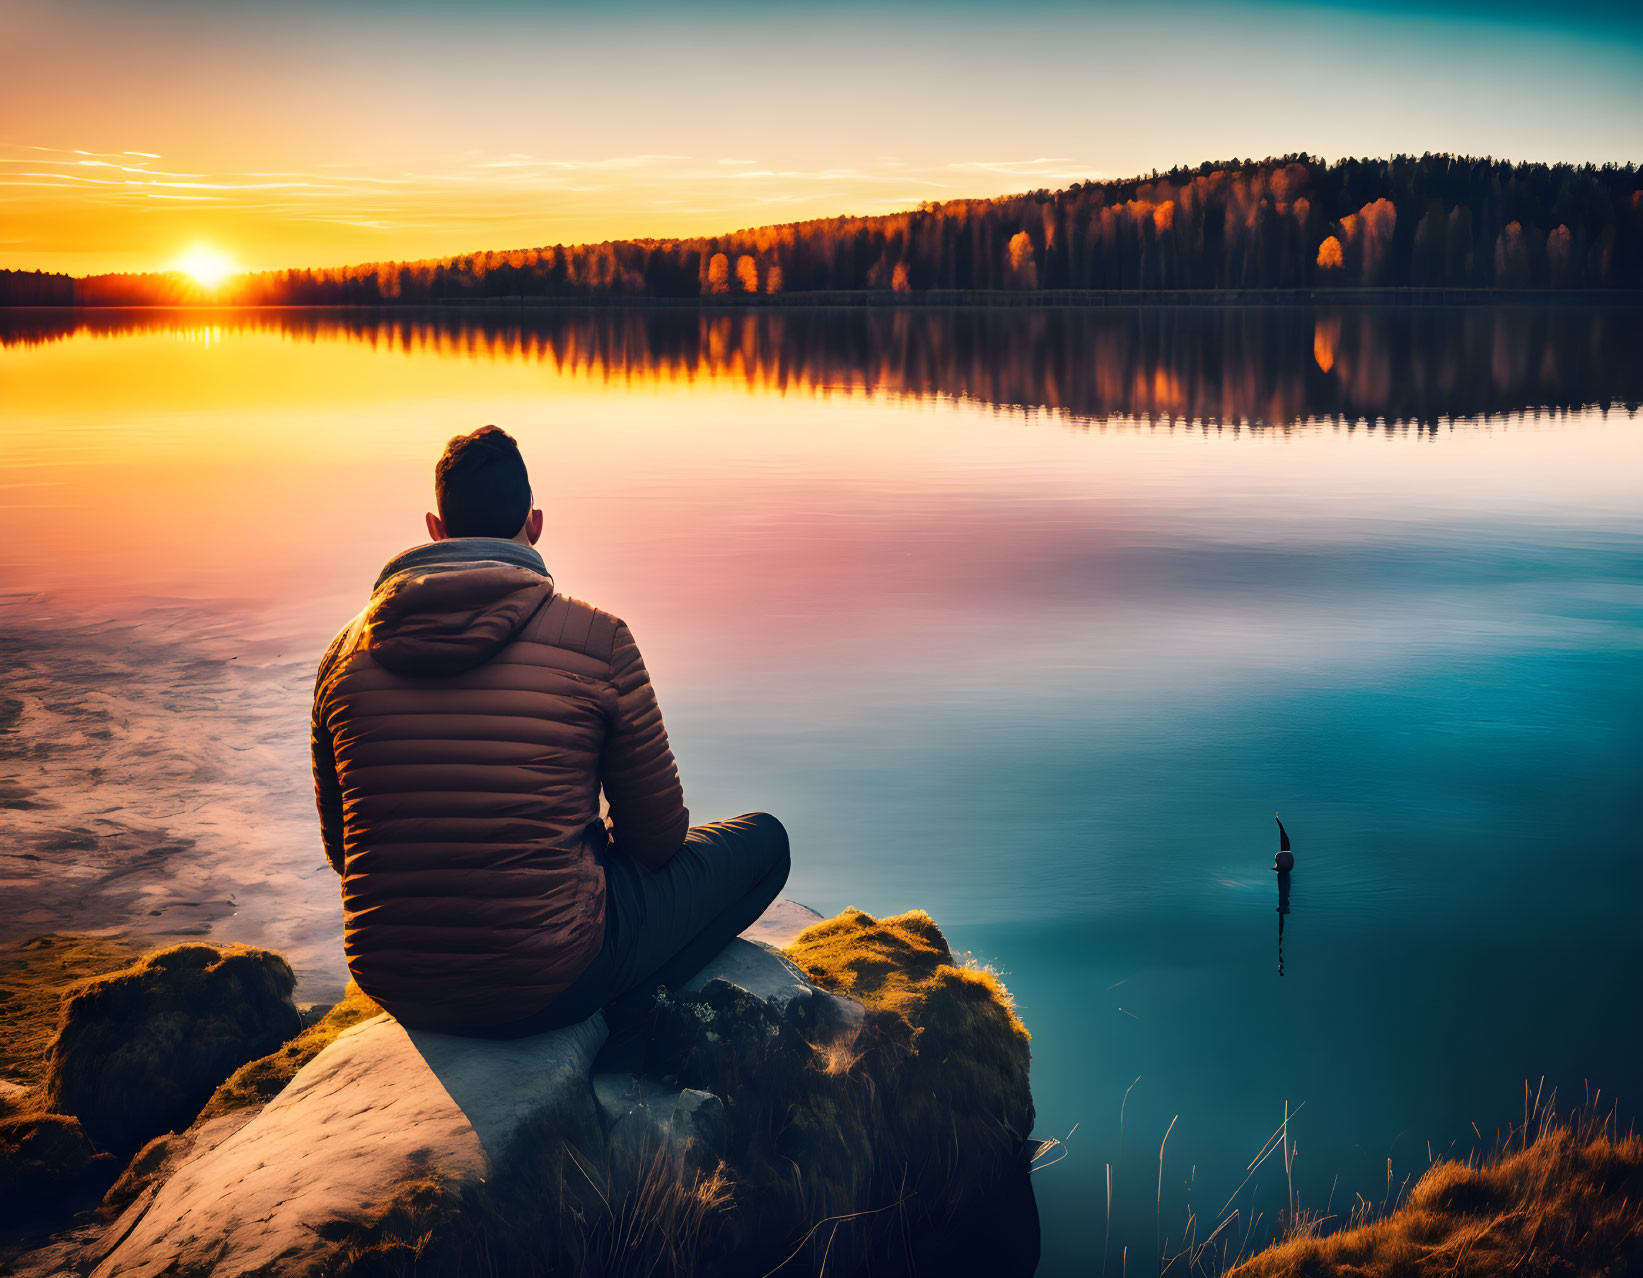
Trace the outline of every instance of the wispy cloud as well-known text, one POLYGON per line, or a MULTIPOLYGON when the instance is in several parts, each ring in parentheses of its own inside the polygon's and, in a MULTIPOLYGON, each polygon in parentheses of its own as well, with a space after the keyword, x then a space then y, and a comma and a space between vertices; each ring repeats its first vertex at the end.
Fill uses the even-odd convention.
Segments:
POLYGON ((124 165, 113 161, 93 158, 61 159, 43 159, 38 156, 20 157, 0 157, 0 164, 26 164, 98 169, 106 169, 135 174, 175 177, 200 177, 204 174, 163 171, 143 166, 124 165))
POLYGON ((957 173, 973 173, 1005 176, 1015 178, 1063 179, 1070 180, 1095 176, 1098 171, 1094 166, 1082 164, 1071 157, 1055 156, 1016 160, 971 160, 953 161, 944 166, 946 170, 957 173))
POLYGON ((681 155, 644 153, 587 160, 548 159, 518 154, 479 163, 476 167, 483 169, 548 169, 558 171, 570 171, 637 168, 690 159, 681 155))
MULTIPOLYGON (((0 198, 9 208, 27 209, 29 224, 48 225, 76 208, 95 209, 97 218, 116 219, 124 209, 154 226, 190 207, 213 219, 225 243, 301 244, 301 248, 253 250, 273 267, 314 260, 321 251, 337 263, 628 236, 691 236, 791 220, 914 208, 926 201, 1000 194, 1094 175, 1071 156, 967 157, 916 163, 892 154, 853 165, 785 165, 747 155, 694 157, 669 151, 580 156, 473 150, 413 169, 322 160, 231 169, 196 164, 191 171, 160 169, 160 154, 133 148, 112 152, 0 142, 0 198), (336 249, 315 250, 313 235, 330 235, 334 229, 336 249), (310 235, 292 236, 297 224, 316 228, 310 235)), ((150 262, 111 263, 103 269, 143 269, 150 262)), ((197 220, 185 233, 199 235, 197 220)))

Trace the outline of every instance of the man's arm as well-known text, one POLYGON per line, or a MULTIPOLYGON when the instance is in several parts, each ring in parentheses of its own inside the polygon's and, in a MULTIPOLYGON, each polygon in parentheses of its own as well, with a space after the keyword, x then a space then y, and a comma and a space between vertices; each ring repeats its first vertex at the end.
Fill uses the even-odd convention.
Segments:
POLYGON ((682 786, 651 680, 628 627, 619 623, 612 658, 612 681, 617 694, 616 713, 601 765, 601 781, 609 807, 612 838, 617 849, 651 868, 658 868, 679 851, 689 827, 689 814, 684 804, 682 786))
POLYGON ((341 790, 337 775, 333 740, 324 712, 324 687, 343 639, 340 635, 323 658, 317 675, 311 722, 311 759, 322 840, 327 861, 338 874, 342 873, 344 864, 343 841, 343 820, 341 790))

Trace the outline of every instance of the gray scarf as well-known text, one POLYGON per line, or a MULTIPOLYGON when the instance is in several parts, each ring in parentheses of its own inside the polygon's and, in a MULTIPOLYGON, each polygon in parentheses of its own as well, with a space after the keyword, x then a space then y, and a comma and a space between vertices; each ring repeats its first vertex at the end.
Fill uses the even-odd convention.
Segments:
POLYGON ((533 547, 507 539, 484 537, 460 537, 416 546, 397 555, 385 565, 373 586, 373 591, 394 575, 409 570, 471 562, 497 562, 527 568, 545 577, 549 577, 544 561, 533 547))

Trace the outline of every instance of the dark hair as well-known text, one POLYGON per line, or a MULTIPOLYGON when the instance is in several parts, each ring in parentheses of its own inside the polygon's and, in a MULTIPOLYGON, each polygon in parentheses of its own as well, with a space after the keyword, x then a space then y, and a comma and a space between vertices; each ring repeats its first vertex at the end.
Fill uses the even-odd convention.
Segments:
POLYGON ((439 514, 448 536, 512 538, 520 531, 530 511, 532 496, 528 474, 516 441, 503 430, 489 424, 469 434, 452 437, 435 467, 435 489, 439 514))

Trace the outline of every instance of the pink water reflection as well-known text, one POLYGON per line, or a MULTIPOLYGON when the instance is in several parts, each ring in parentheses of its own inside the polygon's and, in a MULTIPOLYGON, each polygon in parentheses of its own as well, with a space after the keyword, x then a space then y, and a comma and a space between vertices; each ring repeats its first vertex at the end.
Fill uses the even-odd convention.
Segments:
POLYGON ((1494 540, 1630 529, 1643 502, 1643 448, 1635 415, 1623 409, 1518 414, 1400 433, 1327 422, 1266 430, 1013 409, 936 394, 921 399, 889 371, 836 388, 824 376, 780 376, 728 346, 689 378, 666 360, 544 359, 526 343, 362 341, 355 331, 230 324, 154 327, 11 346, 4 351, 8 466, 0 493, 0 574, 19 730, 37 751, 9 774, 40 806, 17 810, 20 840, 40 861, 7 861, 8 886, 35 904, 17 928, 73 922, 90 891, 123 926, 223 928, 288 949, 321 985, 337 977, 335 887, 315 855, 304 746, 309 680, 322 644, 361 603, 381 562, 419 539, 434 458, 448 435, 490 420, 520 437, 549 519, 543 552, 562 589, 625 616, 639 636, 682 741, 687 781, 712 802, 732 802, 717 724, 871 722, 893 705, 983 703, 1019 683, 1074 690, 1110 717, 1155 712, 1160 700, 1217 698, 1257 677, 1341 677, 1341 670, 1407 661, 1414 610, 1426 642, 1477 643, 1493 634, 1469 599, 1399 568, 1494 540), (160 875, 132 870, 153 846, 188 846, 160 875))

